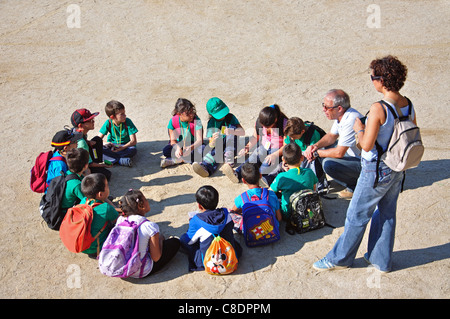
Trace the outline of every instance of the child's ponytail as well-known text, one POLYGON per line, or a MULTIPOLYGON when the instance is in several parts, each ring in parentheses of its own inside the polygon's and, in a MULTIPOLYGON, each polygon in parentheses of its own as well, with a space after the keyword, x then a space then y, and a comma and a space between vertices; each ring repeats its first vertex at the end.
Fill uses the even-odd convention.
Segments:
POLYGON ((264 126, 264 127, 268 127, 272 125, 278 120, 286 117, 277 104, 272 104, 274 105, 264 107, 260 112, 258 117, 260 124, 264 126))
POLYGON ((119 202, 120 207, 124 216, 137 215, 139 212, 139 206, 145 199, 145 198, 141 191, 137 190, 130 189, 122 198, 119 202))

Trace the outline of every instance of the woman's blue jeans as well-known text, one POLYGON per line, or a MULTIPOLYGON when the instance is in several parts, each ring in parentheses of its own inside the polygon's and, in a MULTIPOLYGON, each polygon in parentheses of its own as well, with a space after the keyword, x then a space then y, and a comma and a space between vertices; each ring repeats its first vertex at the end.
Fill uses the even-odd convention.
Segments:
POLYGON ((390 271, 392 267, 392 256, 395 234, 397 201, 401 188, 403 173, 393 171, 382 162, 380 162, 378 184, 374 189, 374 184, 376 176, 376 162, 369 162, 363 159, 361 160, 361 172, 352 199, 348 208, 345 223, 344 231, 333 248, 326 256, 329 261, 339 266, 351 266, 354 260, 366 229, 367 224, 372 220, 369 234, 367 251, 370 263, 382 271, 390 271))

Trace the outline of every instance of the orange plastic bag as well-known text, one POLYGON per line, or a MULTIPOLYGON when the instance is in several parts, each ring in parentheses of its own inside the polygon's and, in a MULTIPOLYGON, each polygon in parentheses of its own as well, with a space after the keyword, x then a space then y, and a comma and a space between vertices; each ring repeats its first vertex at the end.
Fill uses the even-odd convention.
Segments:
POLYGON ((228 241, 224 239, 219 236, 214 238, 205 254, 204 261, 204 266, 206 272, 212 275, 224 275, 229 274, 233 272, 237 269, 238 261, 233 247, 228 241))

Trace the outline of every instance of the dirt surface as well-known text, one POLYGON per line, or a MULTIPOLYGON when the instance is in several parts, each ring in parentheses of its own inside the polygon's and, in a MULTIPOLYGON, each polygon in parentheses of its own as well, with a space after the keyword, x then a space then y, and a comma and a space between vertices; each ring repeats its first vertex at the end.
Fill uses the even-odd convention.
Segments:
POLYGON ((0 298, 293 298, 450 298, 450 216, 449 203, 450 161, 448 105, 450 27, 449 23, 450 5, 449 1, 316 1, 215 1, 207 0, 185 1, 1 1, 0 6, 0 94, 2 124, 0 170, 3 185, 0 189, 1 212, 0 227, 0 298), (195 209, 194 194, 200 185, 211 184, 220 191, 220 206, 232 207, 234 198, 246 189, 244 184, 233 185, 221 171, 206 179, 192 173, 190 164, 162 170, 159 166, 162 149, 167 142, 167 125, 176 99, 183 96, 195 104, 205 126, 207 120, 206 101, 214 95, 222 99, 250 133, 260 108, 277 102, 286 114, 312 121, 329 131, 332 124, 322 113, 321 105, 324 94, 331 88, 342 88, 350 95, 352 106, 364 114, 380 96, 374 89, 368 74, 369 61, 387 54, 396 55, 409 68, 408 78, 402 92, 414 102, 426 149, 422 164, 408 172, 404 192, 399 197, 393 271, 382 275, 366 264, 362 257, 366 251, 367 233, 352 268, 340 271, 318 273, 310 266, 330 250, 343 230, 348 200, 324 200, 326 219, 336 229, 326 228, 302 235, 290 236, 283 231, 281 241, 270 246, 244 250, 238 270, 231 276, 214 277, 201 272, 188 273, 187 256, 180 252, 163 272, 142 280, 124 280, 106 277, 98 271, 97 263, 83 254, 71 254, 62 244, 57 233, 47 228, 38 212, 40 195, 29 190, 30 170, 39 152, 50 150, 52 134, 70 124, 70 116, 75 109, 83 107, 100 112, 92 138, 106 119, 103 106, 112 98, 121 101, 138 129, 138 154, 133 168, 114 167, 110 191, 117 199, 130 188, 140 188, 151 202, 149 219, 158 223, 165 236, 181 236, 188 228, 188 212, 195 209))

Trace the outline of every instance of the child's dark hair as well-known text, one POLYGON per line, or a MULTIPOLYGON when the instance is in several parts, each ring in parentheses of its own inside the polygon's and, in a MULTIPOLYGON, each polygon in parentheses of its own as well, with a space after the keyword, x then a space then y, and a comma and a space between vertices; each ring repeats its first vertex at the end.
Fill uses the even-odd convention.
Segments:
POLYGON ((252 185, 259 185, 260 174, 259 167, 256 163, 244 163, 242 166, 241 174, 243 179, 249 184, 252 185))
POLYGON ((283 148, 283 158, 285 163, 289 165, 295 165, 300 163, 301 161, 302 153, 301 149, 296 143, 292 142, 288 144, 283 148))
POLYGON ((298 135, 302 134, 302 131, 306 131, 306 127, 303 121, 303 120, 298 117, 291 117, 287 122, 284 131, 284 136, 287 136, 298 135))
POLYGON ((219 193, 214 187, 207 185, 200 187, 197 191, 195 195, 196 201, 206 209, 208 210, 212 210, 216 209, 219 199, 219 193))
POLYGON ((139 190, 130 189, 122 198, 119 202, 120 208, 121 208, 124 215, 127 216, 134 215, 138 214, 138 210, 139 204, 140 203, 146 200, 146 199, 142 192, 139 190))
POLYGON ((121 102, 114 100, 112 100, 108 102, 105 107, 105 111, 108 117, 115 116, 116 113, 121 110, 125 109, 125 107, 121 102))
POLYGON ((73 173, 80 173, 88 162, 89 162, 89 152, 84 149, 80 148, 76 148, 69 150, 66 157, 67 163, 69 170, 73 173))
POLYGON ((264 107, 260 112, 259 115, 258 119, 260 124, 265 127, 271 126, 281 118, 286 118, 286 117, 277 104, 272 104, 274 105, 264 107))
POLYGON ((176 114, 180 114, 184 112, 188 113, 189 114, 196 114, 196 110, 194 105, 193 105, 191 101, 188 100, 183 98, 179 98, 176 102, 174 109, 172 112, 172 115, 175 116, 176 114))
POLYGON ((99 192, 101 192, 105 191, 107 180, 104 174, 98 173, 93 173, 84 177, 81 184, 81 190, 84 195, 89 199, 95 199, 95 198, 99 192))

